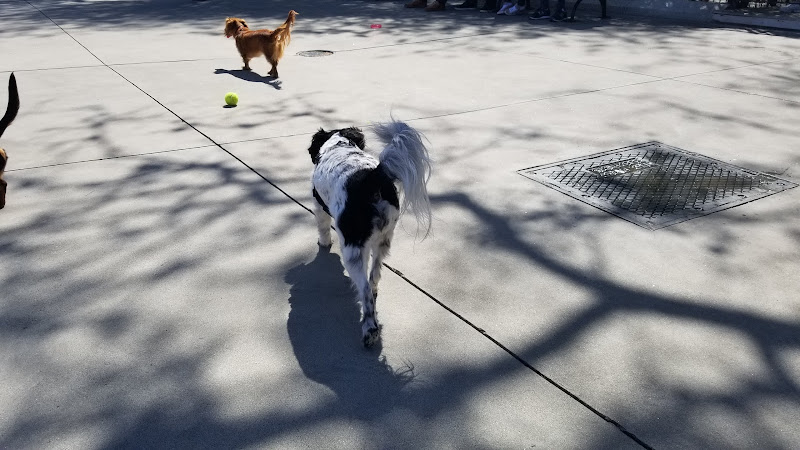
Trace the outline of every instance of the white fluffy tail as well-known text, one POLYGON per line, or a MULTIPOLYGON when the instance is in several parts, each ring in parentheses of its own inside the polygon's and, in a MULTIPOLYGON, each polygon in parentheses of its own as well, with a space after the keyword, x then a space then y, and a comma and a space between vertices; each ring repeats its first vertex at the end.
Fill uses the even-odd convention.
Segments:
POLYGON ((425 231, 423 239, 429 235, 431 228, 431 211, 430 202, 427 191, 427 183, 430 177, 431 169, 431 162, 428 151, 422 141, 422 135, 404 122, 393 120, 390 122, 373 125, 373 130, 385 146, 379 157, 380 164, 389 176, 401 182, 404 197, 401 207, 401 214, 407 210, 411 211, 417 220, 418 228, 425 231))

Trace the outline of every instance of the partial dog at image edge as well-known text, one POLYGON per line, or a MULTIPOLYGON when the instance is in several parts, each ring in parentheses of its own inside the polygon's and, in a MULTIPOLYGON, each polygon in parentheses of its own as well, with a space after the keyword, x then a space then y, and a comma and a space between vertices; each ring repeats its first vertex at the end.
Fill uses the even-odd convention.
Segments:
POLYGON ((285 22, 274 30, 265 29, 251 30, 243 19, 232 17, 226 18, 224 32, 227 38, 234 37, 237 48, 244 62, 243 70, 250 70, 249 61, 255 57, 264 55, 271 66, 269 73, 273 78, 278 78, 277 66, 291 40, 291 29, 294 24, 297 12, 291 9, 285 22))
POLYGON ((331 246, 331 224, 333 220, 341 249, 345 267, 356 289, 361 310, 362 343, 368 348, 380 339, 381 327, 377 317, 376 302, 383 260, 388 255, 395 227, 402 213, 408 210, 416 217, 418 228, 427 237, 431 228, 431 208, 426 186, 431 172, 431 160, 419 132, 401 121, 373 125, 373 129, 384 146, 378 158, 365 152, 365 138, 361 130, 354 127, 328 131, 321 128, 313 137, 308 151, 315 166, 312 177, 312 194, 315 200, 315 213, 321 247, 331 246), (396 182, 400 185, 403 196, 401 204, 396 182))
MULTIPOLYGON (((6 112, 0 121, 0 136, 1 138, 6 129, 14 120, 19 110, 20 104, 16 80, 13 73, 9 77, 8 94, 8 104, 6 112)), ((0 146, 0 209, 4 208, 7 188, 7 183, 3 178, 3 176, 8 158, 6 151, 0 146)))

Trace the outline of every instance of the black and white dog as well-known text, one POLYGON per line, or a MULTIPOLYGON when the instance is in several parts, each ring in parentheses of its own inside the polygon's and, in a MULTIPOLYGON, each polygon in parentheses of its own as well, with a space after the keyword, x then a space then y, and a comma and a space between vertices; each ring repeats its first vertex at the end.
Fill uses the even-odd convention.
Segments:
POLYGON ((315 212, 319 234, 319 245, 331 246, 331 218, 339 238, 345 267, 357 291, 360 306, 363 344, 368 347, 379 340, 381 327, 377 319, 375 304, 382 263, 389 251, 394 230, 401 213, 408 209, 416 216, 419 230, 429 233, 431 224, 431 209, 426 186, 430 175, 431 163, 427 150, 418 132, 403 122, 394 121, 375 125, 373 130, 385 146, 378 158, 364 152, 365 138, 360 129, 353 127, 329 131, 321 129, 313 136, 309 152, 315 167, 312 178, 312 193, 315 199, 315 212), (395 182, 401 183, 404 198, 401 206, 395 182))

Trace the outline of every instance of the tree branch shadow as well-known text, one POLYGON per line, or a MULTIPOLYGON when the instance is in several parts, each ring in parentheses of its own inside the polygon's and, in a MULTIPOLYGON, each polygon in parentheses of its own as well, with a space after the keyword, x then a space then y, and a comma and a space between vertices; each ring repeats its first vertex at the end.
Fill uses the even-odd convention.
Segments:
MULTIPOLYGON (((759 378, 757 382, 735 370, 726 375, 737 380, 738 389, 724 392, 708 391, 669 383, 660 366, 650 371, 643 368, 639 376, 649 376, 654 389, 660 398, 681 399, 680 412, 668 403, 648 410, 644 416, 632 416, 628 413, 605 411, 647 443, 674 442, 700 448, 718 448, 722 441, 735 446, 747 442, 758 442, 770 448, 784 448, 788 433, 775 434, 775 423, 753 414, 763 402, 773 402, 800 412, 800 381, 797 370, 786 358, 787 353, 800 352, 800 322, 788 317, 784 319, 771 318, 743 310, 722 308, 703 298, 682 298, 631 287, 609 279, 601 273, 595 273, 567 264, 524 239, 512 221, 491 211, 461 192, 433 195, 432 202, 439 207, 447 205, 461 209, 474 217, 484 233, 493 239, 485 244, 507 255, 515 255, 528 261, 533 268, 552 274, 579 288, 590 292, 593 301, 589 306, 575 312, 536 341, 513 347, 519 356, 535 367, 539 361, 562 357, 572 348, 584 344, 582 340, 605 322, 622 317, 649 317, 660 322, 684 323, 698 329, 708 327, 730 333, 740 339, 731 342, 731 353, 750 345, 758 351, 759 378), (714 437, 714 429, 699 426, 694 420, 702 417, 709 408, 721 408, 729 414, 748 418, 746 425, 740 424, 739 437, 721 441, 714 437), (665 416, 682 426, 679 430, 664 420, 665 416)), ((596 397, 591 385, 575 385, 573 380, 554 377, 545 370, 541 371, 590 403, 596 405, 603 403, 602 396, 596 397)), ((639 407, 626 403, 637 400, 620 398, 616 409, 638 411, 639 407)), ((546 215, 531 220, 557 220, 546 215)), ((670 360, 667 355, 662 361, 668 365, 670 360)))

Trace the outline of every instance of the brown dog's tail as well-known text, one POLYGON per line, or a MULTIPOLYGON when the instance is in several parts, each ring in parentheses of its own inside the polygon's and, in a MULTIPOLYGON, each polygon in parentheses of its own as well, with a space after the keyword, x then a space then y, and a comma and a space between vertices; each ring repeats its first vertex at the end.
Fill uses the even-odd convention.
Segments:
POLYGON ((279 28, 288 28, 294 25, 296 15, 298 15, 297 11, 291 10, 290 10, 287 17, 287 18, 283 25, 279 28))
POLYGON ((0 119, 0 137, 6 129, 14 120, 19 110, 20 104, 16 80, 14 74, 12 73, 9 79, 9 88, 8 86, 9 96, 7 110, 2 119, 0 119))
POLYGON ((296 11, 290 10, 287 18, 285 22, 280 26, 274 30, 273 35, 276 41, 282 43, 283 47, 284 46, 288 45, 291 39, 291 28, 294 24, 296 15, 297 15, 296 11))

